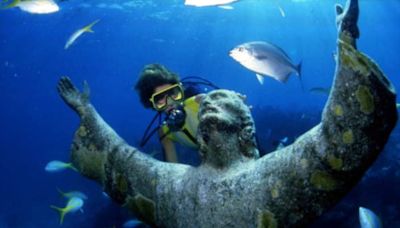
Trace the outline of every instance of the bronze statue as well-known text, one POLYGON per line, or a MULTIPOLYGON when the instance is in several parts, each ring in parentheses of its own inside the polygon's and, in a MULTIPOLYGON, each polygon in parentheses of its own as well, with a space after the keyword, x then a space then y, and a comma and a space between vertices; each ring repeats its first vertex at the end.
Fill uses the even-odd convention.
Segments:
POLYGON ((297 139, 292 145, 259 158, 257 147, 254 138, 255 128, 249 109, 245 104, 242 96, 231 91, 217 90, 206 95, 201 105, 199 115, 200 123, 197 138, 200 145, 201 165, 197 167, 181 164, 175 164, 158 161, 130 146, 114 132, 112 128, 101 118, 89 100, 88 86, 82 94, 76 89, 68 78, 62 78, 58 86, 61 97, 81 117, 81 124, 75 135, 72 147, 72 162, 82 174, 100 183, 108 194, 117 202, 135 212, 137 216, 148 224, 159 227, 277 227, 300 226, 307 224, 336 203, 356 184, 383 149, 391 131, 396 124, 397 116, 394 88, 375 63, 356 49, 356 40, 360 35, 357 27, 358 11, 358 0, 348 0, 346 8, 337 6, 338 43, 336 72, 333 86, 320 123, 297 139))

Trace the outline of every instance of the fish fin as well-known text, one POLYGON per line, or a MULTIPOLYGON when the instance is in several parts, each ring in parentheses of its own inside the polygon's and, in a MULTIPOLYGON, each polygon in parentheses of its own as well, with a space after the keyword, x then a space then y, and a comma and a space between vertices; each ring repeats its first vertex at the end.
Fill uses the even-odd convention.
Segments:
POLYGON ((59 212, 60 216, 60 225, 62 225, 66 212, 67 211, 63 208, 60 208, 53 205, 50 205, 51 208, 59 212))
POLYGON ((229 5, 220 5, 217 7, 227 10, 233 10, 234 9, 233 6, 229 5))
POLYGON ((302 79, 302 75, 301 71, 302 67, 302 61, 300 61, 300 62, 296 67, 296 74, 298 75, 300 82, 303 93, 304 91, 304 87, 302 79))
POLYGON ((93 32, 92 27, 100 21, 100 19, 98 19, 96 20, 90 24, 86 26, 83 28, 85 32, 95 33, 94 32, 94 30, 93 32))
POLYGON ((261 74, 256 74, 257 79, 262 86, 264 83, 264 76, 260 75, 261 74))
POLYGON ((72 165, 71 164, 71 169, 77 172, 79 172, 77 168, 76 168, 72 165))
POLYGON ((57 191, 59 192, 61 196, 65 197, 65 194, 60 188, 56 187, 57 191))
POLYGON ((80 172, 77 170, 78 169, 74 167, 72 163, 67 163, 67 168, 69 168, 77 172, 80 172))
POLYGON ((336 52, 332 52, 332 56, 335 62, 338 62, 338 56, 336 52))
POLYGON ((11 3, 1 8, 2 9, 8 9, 13 8, 18 6, 18 4, 22 1, 20 0, 13 0, 11 3))

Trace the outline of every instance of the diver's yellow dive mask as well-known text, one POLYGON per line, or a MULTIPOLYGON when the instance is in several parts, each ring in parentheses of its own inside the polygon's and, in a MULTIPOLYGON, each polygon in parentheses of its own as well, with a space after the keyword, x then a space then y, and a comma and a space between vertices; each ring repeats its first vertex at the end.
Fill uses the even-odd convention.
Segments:
POLYGON ((179 101, 183 100, 184 96, 183 88, 181 83, 177 83, 166 88, 153 94, 150 99, 151 102, 153 106, 157 111, 161 111, 165 109, 167 107, 168 99, 169 98, 170 98, 174 101, 179 101))

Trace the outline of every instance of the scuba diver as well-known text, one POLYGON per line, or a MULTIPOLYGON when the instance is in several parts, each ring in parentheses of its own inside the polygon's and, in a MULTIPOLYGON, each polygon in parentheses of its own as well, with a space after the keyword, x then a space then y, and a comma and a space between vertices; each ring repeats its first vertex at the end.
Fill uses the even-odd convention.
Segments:
POLYGON ((162 145, 166 161, 171 162, 178 162, 175 143, 194 149, 198 149, 198 144, 196 140, 196 136, 198 124, 198 118, 197 116, 200 102, 204 94, 201 93, 197 85, 201 84, 214 88, 218 88, 210 82, 204 79, 197 77, 188 77, 180 80, 178 75, 170 71, 161 64, 149 64, 144 67, 135 86, 135 90, 138 92, 142 105, 146 108, 150 108, 158 112, 157 113, 147 128, 139 145, 143 147, 153 134, 158 131, 159 138, 162 145), (157 119, 159 120, 158 126, 151 129, 157 119))

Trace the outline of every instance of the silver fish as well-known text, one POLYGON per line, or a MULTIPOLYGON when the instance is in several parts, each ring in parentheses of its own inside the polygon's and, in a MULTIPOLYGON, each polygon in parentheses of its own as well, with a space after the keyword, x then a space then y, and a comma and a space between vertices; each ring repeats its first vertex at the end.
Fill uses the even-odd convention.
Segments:
POLYGON ((240 0, 185 0, 185 5, 200 7, 209 6, 218 6, 223 8, 227 6, 232 3, 239 1, 240 0))
POLYGON ((301 64, 295 65, 287 54, 279 47, 270 43, 262 41, 254 41, 241 44, 237 46, 230 51, 229 55, 243 66, 252 71, 256 73, 257 78, 262 85, 264 81, 264 76, 268 76, 273 78, 281 82, 285 83, 288 79, 291 73, 294 73, 300 77, 301 77, 301 64))

